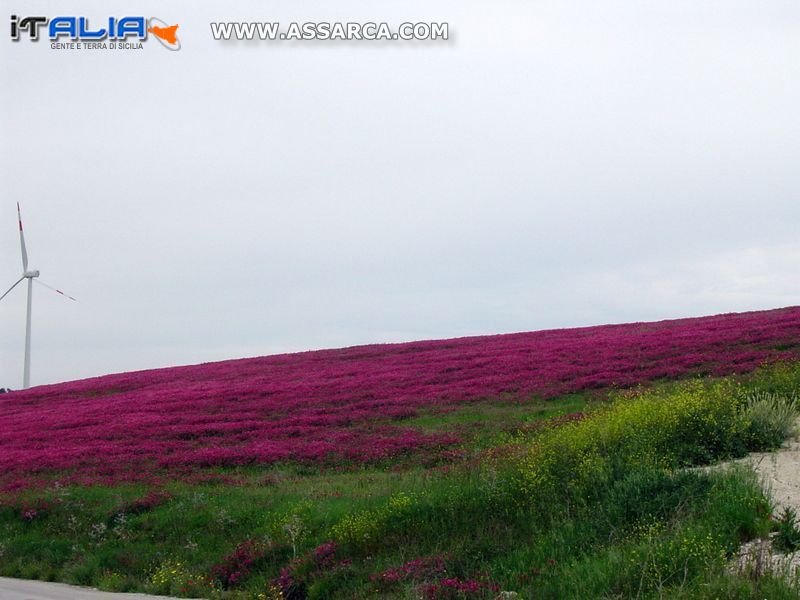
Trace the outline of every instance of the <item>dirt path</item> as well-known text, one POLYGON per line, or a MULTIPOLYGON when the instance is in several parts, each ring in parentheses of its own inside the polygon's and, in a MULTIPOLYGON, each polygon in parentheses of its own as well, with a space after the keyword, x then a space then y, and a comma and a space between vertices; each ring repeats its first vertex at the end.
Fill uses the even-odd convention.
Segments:
POLYGON ((777 451, 765 453, 754 453, 745 458, 734 462, 752 465, 776 504, 776 515, 780 514, 785 507, 794 508, 800 515, 800 440, 795 439, 777 451))
MULTIPOLYGON (((774 517, 780 516, 785 508, 793 508, 800 515, 800 441, 796 436, 777 451, 761 453, 752 453, 745 458, 718 465, 722 468, 732 464, 743 464, 751 466, 757 474, 764 488, 774 501, 774 517)), ((771 538, 763 540, 754 540, 743 545, 731 566, 737 570, 759 575, 767 570, 776 573, 781 573, 794 580, 800 573, 800 551, 789 554, 780 554, 773 549, 771 538)))
POLYGON ((135 594, 102 592, 94 589, 67 585, 66 584, 27 580, 4 578, 0 577, 0 599, 5 600, 170 600, 166 597, 135 594))

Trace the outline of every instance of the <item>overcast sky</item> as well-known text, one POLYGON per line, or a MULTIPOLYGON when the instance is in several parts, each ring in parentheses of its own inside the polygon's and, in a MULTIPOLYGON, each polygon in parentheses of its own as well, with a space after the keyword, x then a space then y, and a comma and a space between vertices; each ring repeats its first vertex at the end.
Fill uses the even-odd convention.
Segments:
MULTIPOLYGON (((794 0, 458 1, 82 2, 61 3, 2 0, 2 15, 86 15, 99 23, 109 15, 142 14, 178 24, 182 50, 169 53, 152 39, 138 52, 50 50, 48 41, 11 43, 3 26, 0 98, 0 287, 4 290, 21 275, 15 204, 22 203, 31 266, 42 270, 42 280, 79 298, 74 304, 38 286, 34 288, 33 384, 122 371, 315 348, 711 314, 800 304, 800 6, 794 0), (447 21, 452 34, 449 42, 222 42, 211 39, 209 21, 447 21)), ((21 386, 26 294, 22 285, 0 303, 0 386, 21 386)))

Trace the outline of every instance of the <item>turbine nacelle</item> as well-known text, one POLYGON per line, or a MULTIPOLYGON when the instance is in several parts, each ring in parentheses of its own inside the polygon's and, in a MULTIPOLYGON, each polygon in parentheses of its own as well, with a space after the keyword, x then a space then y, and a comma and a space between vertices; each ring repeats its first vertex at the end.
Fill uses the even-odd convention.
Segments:
POLYGON ((23 274, 23 278, 31 279, 40 277, 40 271, 38 270, 32 270, 30 271, 25 271, 23 274))

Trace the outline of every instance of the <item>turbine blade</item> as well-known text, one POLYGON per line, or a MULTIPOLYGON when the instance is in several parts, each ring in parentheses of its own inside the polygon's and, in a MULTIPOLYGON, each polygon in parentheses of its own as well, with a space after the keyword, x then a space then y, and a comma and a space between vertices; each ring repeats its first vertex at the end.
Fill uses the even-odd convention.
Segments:
POLYGON ((19 229, 20 237, 23 268, 24 271, 27 271, 28 265, 28 258, 25 241, 22 221, 20 207, 19 203, 17 203, 18 217, 19 229))
POLYGON ((47 284, 37 279, 34 279, 35 282, 61 295, 73 301, 78 301, 74 297, 70 296, 62 291, 47 284))
POLYGON ((1 300, 7 296, 19 283, 23 281, 24 277, 23 275, 17 282, 15 282, 1 297, 0 295, 0 300, 1 300))

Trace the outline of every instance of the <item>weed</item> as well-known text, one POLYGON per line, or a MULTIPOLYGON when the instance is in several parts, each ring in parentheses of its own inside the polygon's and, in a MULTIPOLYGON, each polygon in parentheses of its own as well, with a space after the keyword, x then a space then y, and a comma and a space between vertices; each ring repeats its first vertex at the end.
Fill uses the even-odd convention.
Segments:
POLYGON ((796 511, 790 507, 785 507, 782 513, 775 523, 777 535, 775 536, 773 544, 776 549, 782 552, 793 552, 800 549, 800 529, 798 525, 796 511))

